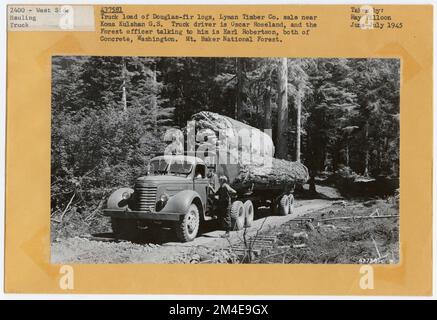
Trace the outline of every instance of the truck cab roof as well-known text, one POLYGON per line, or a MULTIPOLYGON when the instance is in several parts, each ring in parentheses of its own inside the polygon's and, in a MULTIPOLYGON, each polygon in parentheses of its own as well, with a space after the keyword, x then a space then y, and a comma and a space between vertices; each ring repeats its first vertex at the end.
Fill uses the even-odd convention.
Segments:
POLYGON ((201 159, 197 157, 193 156, 181 155, 160 155, 162 156, 157 156, 151 159, 151 161, 155 160, 159 160, 163 159, 168 160, 166 159, 173 161, 184 161, 189 162, 195 164, 205 164, 205 162, 201 159))

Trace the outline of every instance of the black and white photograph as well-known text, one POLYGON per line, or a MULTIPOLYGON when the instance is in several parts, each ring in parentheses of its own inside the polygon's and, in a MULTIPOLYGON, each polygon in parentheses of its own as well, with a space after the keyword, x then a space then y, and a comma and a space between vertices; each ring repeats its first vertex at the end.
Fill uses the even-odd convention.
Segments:
POLYGON ((400 60, 385 58, 310 58, 198 57, 84 56, 53 56, 51 63, 51 199, 50 226, 52 263, 116 264, 399 264, 400 90, 400 60))

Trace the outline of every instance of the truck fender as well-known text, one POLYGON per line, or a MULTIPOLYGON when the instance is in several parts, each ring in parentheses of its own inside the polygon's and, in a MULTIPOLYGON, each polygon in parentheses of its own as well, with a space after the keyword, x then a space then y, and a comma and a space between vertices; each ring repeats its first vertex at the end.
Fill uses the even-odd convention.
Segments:
POLYGON ((186 213, 190 205, 194 202, 198 206, 199 212, 201 217, 203 217, 203 205, 200 196, 196 191, 192 190, 184 190, 169 198, 169 199, 164 207, 159 213, 186 213))
POLYGON ((127 209, 129 200, 123 200, 122 196, 124 192, 129 192, 131 195, 134 191, 134 190, 130 188, 120 188, 112 193, 108 199, 107 202, 107 209, 127 209))

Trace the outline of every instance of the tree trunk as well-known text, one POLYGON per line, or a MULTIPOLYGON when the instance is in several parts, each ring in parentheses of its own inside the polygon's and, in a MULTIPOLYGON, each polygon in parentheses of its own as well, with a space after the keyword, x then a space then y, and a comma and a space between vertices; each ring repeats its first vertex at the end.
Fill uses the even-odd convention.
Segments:
POLYGON ((157 88, 156 84, 157 78, 156 73, 156 65, 155 63, 154 68, 152 75, 152 79, 154 87, 153 93, 151 101, 151 105, 153 121, 153 130, 155 134, 157 133, 158 129, 158 117, 157 113, 158 113, 157 107, 158 109, 157 102, 157 88))
POLYGON ((126 82, 127 75, 127 71, 125 58, 123 56, 122 61, 122 77, 123 81, 122 86, 122 101, 123 111, 126 112, 127 112, 127 101, 126 86, 127 80, 126 82))
POLYGON ((309 190, 310 194, 315 194, 317 193, 316 188, 315 181, 315 177, 312 175, 311 174, 309 181, 309 190))
POLYGON ((236 95, 235 116, 237 120, 241 120, 243 116, 243 101, 244 79, 244 62, 243 58, 236 58, 236 74, 237 82, 236 95))
POLYGON ((329 166, 331 161, 329 161, 329 156, 331 155, 331 159, 333 158, 331 154, 331 153, 330 153, 325 149, 324 155, 323 166, 323 168, 322 166, 323 171, 327 171, 328 167, 329 166))
POLYGON ((369 124, 370 123, 366 122, 365 127, 365 146, 366 144, 365 159, 364 176, 367 177, 369 176, 369 145, 368 136, 369 124))
POLYGON ((269 87, 265 92, 263 97, 264 115, 264 129, 272 129, 272 114, 271 95, 271 91, 269 87))
POLYGON ((350 160, 349 153, 349 141, 347 141, 346 144, 346 151, 345 149, 346 157, 346 165, 347 167, 351 166, 349 164, 350 160))
POLYGON ((296 161, 299 162, 301 161, 301 123, 302 93, 302 85, 300 84, 299 83, 296 99, 297 116, 296 123, 296 161))
POLYGON ((317 166, 318 170, 316 171, 324 171, 325 167, 326 159, 326 147, 322 147, 321 152, 321 156, 319 160, 319 164, 317 166))
POLYGON ((288 78, 287 58, 281 58, 279 63, 278 74, 278 115, 277 138, 277 157, 284 160, 287 156, 288 142, 287 132, 288 126, 288 94, 287 90, 288 78))
POLYGON ((377 165, 378 173, 381 174, 382 172, 382 144, 380 139, 378 139, 377 152, 377 165))

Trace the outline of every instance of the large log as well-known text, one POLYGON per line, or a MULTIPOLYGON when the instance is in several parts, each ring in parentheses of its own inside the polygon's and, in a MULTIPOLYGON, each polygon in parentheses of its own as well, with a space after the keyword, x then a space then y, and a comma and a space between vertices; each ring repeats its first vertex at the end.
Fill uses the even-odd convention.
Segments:
POLYGON ((210 130, 212 138, 218 139, 213 142, 218 148, 218 152, 225 157, 216 157, 214 161, 217 163, 217 174, 227 176, 231 185, 236 188, 240 189, 254 185, 261 188, 276 187, 282 187, 305 183, 309 177, 307 168, 299 162, 292 162, 273 158, 274 152, 274 146, 271 137, 267 134, 257 129, 238 121, 225 116, 210 112, 201 112, 193 115, 192 119, 196 121, 196 131, 203 130, 210 130), (226 140, 225 143, 219 139, 226 140))
POLYGON ((252 162, 249 164, 240 165, 240 173, 236 180, 238 182, 246 183, 248 182, 252 183, 277 185, 294 183, 301 184, 305 183, 309 177, 307 168, 302 164, 298 162, 292 162, 275 158, 271 158, 271 165, 260 165, 256 162, 252 162))
POLYGON ((269 157, 258 157, 250 159, 252 161, 241 161, 241 157, 236 164, 218 163, 217 168, 217 174, 227 176, 231 185, 239 189, 250 186, 254 184, 258 188, 263 186, 266 187, 280 187, 291 186, 295 184, 303 184, 307 181, 309 177, 307 168, 302 164, 298 162, 292 162, 269 157))
MULTIPOLYGON (((226 116, 211 112, 203 111, 193 115, 191 119, 195 121, 196 131, 203 130, 210 130, 213 139, 219 139, 218 146, 226 145, 227 148, 233 150, 237 149, 237 150, 265 156, 273 156, 275 151, 274 145, 270 135, 258 129, 226 116)), ((215 143, 218 141, 210 141, 211 142, 215 143)))

